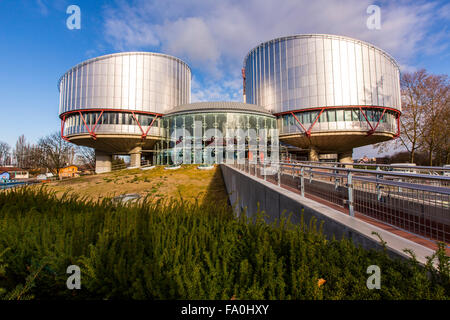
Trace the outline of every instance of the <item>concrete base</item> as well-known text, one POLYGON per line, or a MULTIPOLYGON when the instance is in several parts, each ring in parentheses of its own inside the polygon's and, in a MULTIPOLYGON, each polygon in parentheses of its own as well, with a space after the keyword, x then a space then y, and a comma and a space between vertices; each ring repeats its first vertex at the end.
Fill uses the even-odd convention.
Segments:
POLYGON ((142 147, 136 147, 132 149, 130 153, 130 166, 134 168, 140 167, 141 165, 141 157, 142 147))
MULTIPOLYGON (((338 155, 338 161, 341 163, 353 163, 352 154, 353 151, 351 150, 346 152, 340 153, 338 155)), ((344 166, 347 168, 351 168, 353 166, 348 165, 344 166)))
POLYGON ((319 155, 317 149, 315 147, 311 147, 309 151, 309 155, 308 160, 311 161, 319 161, 319 155))
POLYGON ((100 173, 111 172, 112 162, 112 155, 96 150, 95 149, 96 164, 95 173, 100 173))

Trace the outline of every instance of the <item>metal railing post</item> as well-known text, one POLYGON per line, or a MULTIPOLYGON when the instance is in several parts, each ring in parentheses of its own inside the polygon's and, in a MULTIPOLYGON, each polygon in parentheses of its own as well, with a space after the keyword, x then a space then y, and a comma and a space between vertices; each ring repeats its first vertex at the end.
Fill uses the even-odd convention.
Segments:
POLYGON ((353 217, 354 217, 353 198, 353 191, 352 178, 352 174, 350 170, 347 174, 347 179, 348 197, 349 215, 353 217))
POLYGON ((277 180, 278 186, 281 186, 281 167, 279 164, 277 174, 277 180))
POLYGON ((304 167, 301 167, 301 177, 300 175, 301 187, 300 185, 301 196, 305 197, 304 196, 305 187, 304 184, 304 167))
MULTIPOLYGON (((382 175, 378 174, 376 176, 376 186, 377 196, 377 200, 380 201, 381 199, 381 188, 380 184, 378 180, 381 179, 382 175)), ((377 165, 376 171, 380 171, 380 169, 377 165)))
POLYGON ((335 179, 335 190, 337 190, 339 186, 339 184, 338 171, 336 165, 334 165, 335 171, 334 169, 335 179))
POLYGON ((264 160, 263 165, 263 170, 264 180, 266 181, 267 180, 266 173, 266 163, 264 160))

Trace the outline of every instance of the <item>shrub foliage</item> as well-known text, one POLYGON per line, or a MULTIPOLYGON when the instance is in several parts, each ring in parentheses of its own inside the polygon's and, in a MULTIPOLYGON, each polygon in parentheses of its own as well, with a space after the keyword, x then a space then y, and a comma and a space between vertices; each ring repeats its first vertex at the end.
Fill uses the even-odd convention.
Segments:
POLYGON ((449 260, 442 245, 435 254, 440 266, 436 269, 430 264, 421 267, 414 258, 408 260, 393 260, 384 252, 361 249, 348 240, 325 239, 316 220, 294 226, 287 218, 272 224, 264 223, 263 213, 257 213, 250 221, 244 213, 237 219, 226 204, 211 204, 201 205, 177 199, 161 201, 146 201, 136 204, 122 205, 107 199, 95 202, 68 194, 60 199, 45 189, 22 188, 0 193, 0 289, 0 298, 9 299, 261 299, 448 299, 450 295, 449 260), (81 290, 69 290, 66 286, 68 265, 78 265, 81 269, 81 290), (365 284, 369 276, 366 272, 369 265, 378 265, 381 270, 381 290, 369 290, 365 284))

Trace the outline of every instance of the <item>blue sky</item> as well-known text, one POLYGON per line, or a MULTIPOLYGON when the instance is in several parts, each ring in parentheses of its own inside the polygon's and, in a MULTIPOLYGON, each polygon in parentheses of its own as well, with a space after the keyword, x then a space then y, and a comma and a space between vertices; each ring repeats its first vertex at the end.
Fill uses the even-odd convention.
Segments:
MULTIPOLYGON (((231 100, 240 101, 242 93, 240 71, 243 59, 249 50, 261 42, 285 35, 308 33, 326 33, 346 35, 370 42, 390 53, 399 63, 403 72, 424 68, 433 73, 450 74, 450 1, 417 1, 315 0, 159 0, 110 1, 98 0, 83 1, 49 0, 0 0, 0 108, 2 116, 0 127, 0 139, 13 146, 19 135, 24 134, 29 142, 36 142, 40 137, 59 129, 57 81, 62 74, 75 64, 95 56, 122 51, 137 50, 161 52, 177 56, 187 62, 193 70, 192 101, 231 100), (371 3, 381 7, 381 30, 369 30, 366 25, 367 16, 366 9, 371 3), (67 15, 66 10, 73 3, 81 8, 81 30, 69 30, 66 26, 67 15)), ((372 147, 356 148, 353 157, 365 155, 376 156, 376 151, 372 147)))

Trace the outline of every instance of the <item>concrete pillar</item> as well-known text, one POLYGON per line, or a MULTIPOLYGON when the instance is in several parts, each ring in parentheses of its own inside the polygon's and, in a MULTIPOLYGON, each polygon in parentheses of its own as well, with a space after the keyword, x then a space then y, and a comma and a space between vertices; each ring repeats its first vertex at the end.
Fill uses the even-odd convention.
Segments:
MULTIPOLYGON (((352 150, 344 152, 338 154, 338 161, 341 163, 353 163, 352 156, 352 150)), ((351 168, 353 166, 344 166, 347 168, 351 168)))
POLYGON ((314 147, 312 145, 309 151, 309 155, 308 160, 311 161, 319 161, 319 157, 317 149, 314 147))
POLYGON ((130 166, 133 167, 140 167, 141 165, 141 155, 142 147, 139 146, 134 148, 130 151, 130 166))
POLYGON ((98 173, 111 172, 112 162, 112 156, 113 155, 96 150, 95 151, 96 165, 95 172, 98 173))

